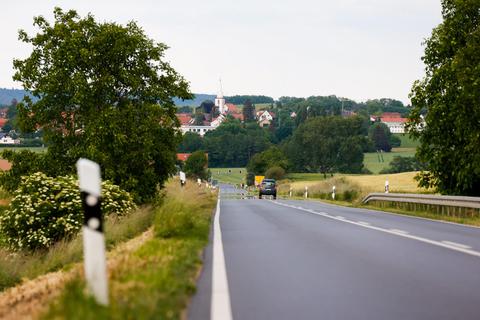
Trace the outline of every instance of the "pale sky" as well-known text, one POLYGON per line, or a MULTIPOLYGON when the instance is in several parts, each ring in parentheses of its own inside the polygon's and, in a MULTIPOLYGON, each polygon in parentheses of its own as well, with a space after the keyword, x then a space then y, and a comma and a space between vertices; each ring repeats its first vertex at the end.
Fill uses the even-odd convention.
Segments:
POLYGON ((413 81, 424 76, 424 67, 420 58, 423 54, 422 42, 441 21, 441 9, 440 0, 208 0, 138 0, 133 1, 107 0, 58 1, 38 0, 17 0, 1 2, 0 18, 1 42, 0 53, 0 87, 21 88, 21 84, 13 82, 12 58, 25 58, 32 49, 17 40, 18 29, 24 29, 31 33, 33 16, 42 15, 52 21, 54 6, 77 10, 82 16, 90 12, 100 21, 113 21, 124 24, 131 20, 137 21, 149 37, 168 45, 167 58, 175 68, 190 82, 192 91, 198 93, 216 93, 218 89, 218 78, 222 78, 225 95, 248 94, 262 94, 275 97, 286 96, 336 95, 362 101, 375 98, 390 97, 409 103, 408 97, 413 81))

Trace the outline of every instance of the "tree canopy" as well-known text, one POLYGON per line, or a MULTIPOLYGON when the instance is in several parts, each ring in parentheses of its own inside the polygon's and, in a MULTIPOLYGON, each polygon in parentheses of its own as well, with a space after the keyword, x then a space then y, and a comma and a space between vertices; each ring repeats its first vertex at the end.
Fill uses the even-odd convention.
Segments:
POLYGON ((358 117, 347 118, 335 117, 314 117, 301 124, 294 133, 292 137, 288 139, 283 148, 295 171, 306 172, 313 172, 330 173, 334 172, 355 173, 361 172, 363 168, 363 151, 364 147, 367 142, 365 129, 363 128, 362 119, 358 117))
POLYGON ((419 139, 421 144, 416 152, 420 161, 427 163, 429 172, 421 175, 419 179, 422 186, 436 187, 440 192, 449 194, 480 195, 480 153, 478 149, 480 145, 480 54, 480 2, 476 0, 442 0, 443 22, 433 30, 432 35, 426 41, 425 53, 423 60, 426 66, 426 73, 424 78, 415 82, 412 89, 411 96, 413 107, 408 127, 413 136, 419 139), (425 124, 422 115, 426 110, 425 124))
POLYGON ((24 60, 14 59, 14 80, 19 81, 36 99, 26 96, 18 106, 19 111, 18 120, 23 131, 32 131, 39 127, 43 128, 45 141, 49 144, 45 163, 49 164, 45 170, 51 175, 61 175, 74 172, 74 164, 79 157, 86 157, 100 163, 106 178, 132 192, 137 201, 145 201, 152 197, 158 185, 163 183, 174 169, 176 147, 179 141, 173 97, 188 99, 192 97, 186 81, 163 59, 167 45, 150 40, 135 22, 130 22, 125 26, 110 22, 98 23, 91 14, 82 18, 73 10, 65 12, 55 7, 53 25, 41 16, 34 17, 34 24, 39 30, 32 36, 21 30, 18 39, 33 46, 33 52, 24 60))

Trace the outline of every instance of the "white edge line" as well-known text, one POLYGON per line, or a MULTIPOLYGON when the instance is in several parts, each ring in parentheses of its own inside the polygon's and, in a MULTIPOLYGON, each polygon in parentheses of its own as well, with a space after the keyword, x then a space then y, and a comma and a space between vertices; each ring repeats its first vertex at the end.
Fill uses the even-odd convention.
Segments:
POLYGON ((453 222, 452 221, 440 220, 429 218, 416 216, 412 215, 404 214, 388 211, 384 211, 380 209, 374 209, 358 207, 352 207, 329 203, 322 201, 314 199, 310 199, 306 200, 302 199, 280 199, 286 201, 307 201, 315 203, 338 208, 357 209, 366 213, 372 212, 389 214, 397 216, 423 220, 440 223, 447 224, 455 225, 457 226, 471 228, 480 229, 480 226, 470 225, 453 222))
MULTIPOLYGON (((366 228, 402 237, 411 239, 441 247, 453 250, 454 251, 461 252, 476 257, 480 257, 480 252, 461 247, 454 245, 443 242, 428 239, 408 234, 396 232, 390 230, 363 224, 349 220, 337 218, 338 217, 328 215, 322 212, 320 213, 314 212, 316 213, 310 212, 304 209, 299 209, 299 210, 331 219, 343 222, 352 224, 366 228)), ((278 204, 277 201, 273 203, 278 204)))
POLYGON ((220 199, 218 199, 216 211, 214 219, 213 238, 213 252, 212 275, 212 292, 211 301, 210 320, 231 320, 232 318, 231 306, 229 292, 225 261, 220 224, 220 199))
POLYGON ((466 249, 470 249, 473 247, 466 245, 450 241, 443 241, 441 242, 449 245, 455 246, 466 249))

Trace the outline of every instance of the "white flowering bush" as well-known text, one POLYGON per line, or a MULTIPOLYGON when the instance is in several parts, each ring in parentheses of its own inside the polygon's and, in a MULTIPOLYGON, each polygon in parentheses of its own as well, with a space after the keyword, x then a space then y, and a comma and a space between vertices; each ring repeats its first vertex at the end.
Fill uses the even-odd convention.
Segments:
MULTIPOLYGON (((9 246, 14 249, 38 249, 45 248, 62 239, 73 235, 81 228, 83 221, 83 210, 77 180, 71 176, 51 178, 40 172, 23 177, 19 187, 13 194, 13 198, 8 209, 0 213, 0 232, 9 246)), ((136 207, 129 193, 105 180, 102 184, 102 211, 104 215, 116 214, 120 216, 126 214, 136 207)))

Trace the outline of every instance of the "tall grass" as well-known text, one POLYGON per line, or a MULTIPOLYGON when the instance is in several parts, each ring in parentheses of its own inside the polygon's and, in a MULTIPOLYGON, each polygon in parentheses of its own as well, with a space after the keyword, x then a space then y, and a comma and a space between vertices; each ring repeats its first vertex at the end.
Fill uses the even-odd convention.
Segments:
MULTIPOLYGON (((66 239, 59 242, 47 250, 31 252, 27 251, 14 252, 9 250, 4 247, 0 247, 0 291, 19 283, 24 279, 32 279, 45 273, 55 271, 68 266, 73 263, 81 261, 83 252, 81 234, 78 235, 72 239, 66 239)), ((121 218, 110 216, 105 222, 105 231, 107 248, 111 248, 121 242, 132 238, 147 229, 152 223, 154 210, 150 207, 146 206, 138 209, 126 216, 121 218)))
POLYGON ((106 307, 99 306, 89 297, 84 295, 85 284, 79 278, 68 285, 59 299, 43 317, 47 319, 178 319, 183 316, 189 297, 195 292, 195 280, 201 265, 200 253, 208 242, 209 227, 217 196, 209 190, 190 182, 182 189, 177 181, 171 181, 166 188, 166 198, 160 207, 155 210, 154 229, 154 237, 146 242, 137 250, 127 256, 121 257, 121 262, 114 265, 109 271, 110 305, 106 307))
POLYGON ((327 199, 331 199, 333 186, 335 186, 336 195, 335 199, 339 200, 350 201, 357 199, 360 195, 360 187, 354 183, 350 182, 344 177, 340 177, 336 176, 322 181, 313 182, 313 181, 304 182, 284 183, 279 185, 278 190, 279 194, 284 195, 289 195, 290 189, 292 190, 292 196, 297 197, 303 197, 305 193, 305 187, 308 187, 308 198, 327 199))

